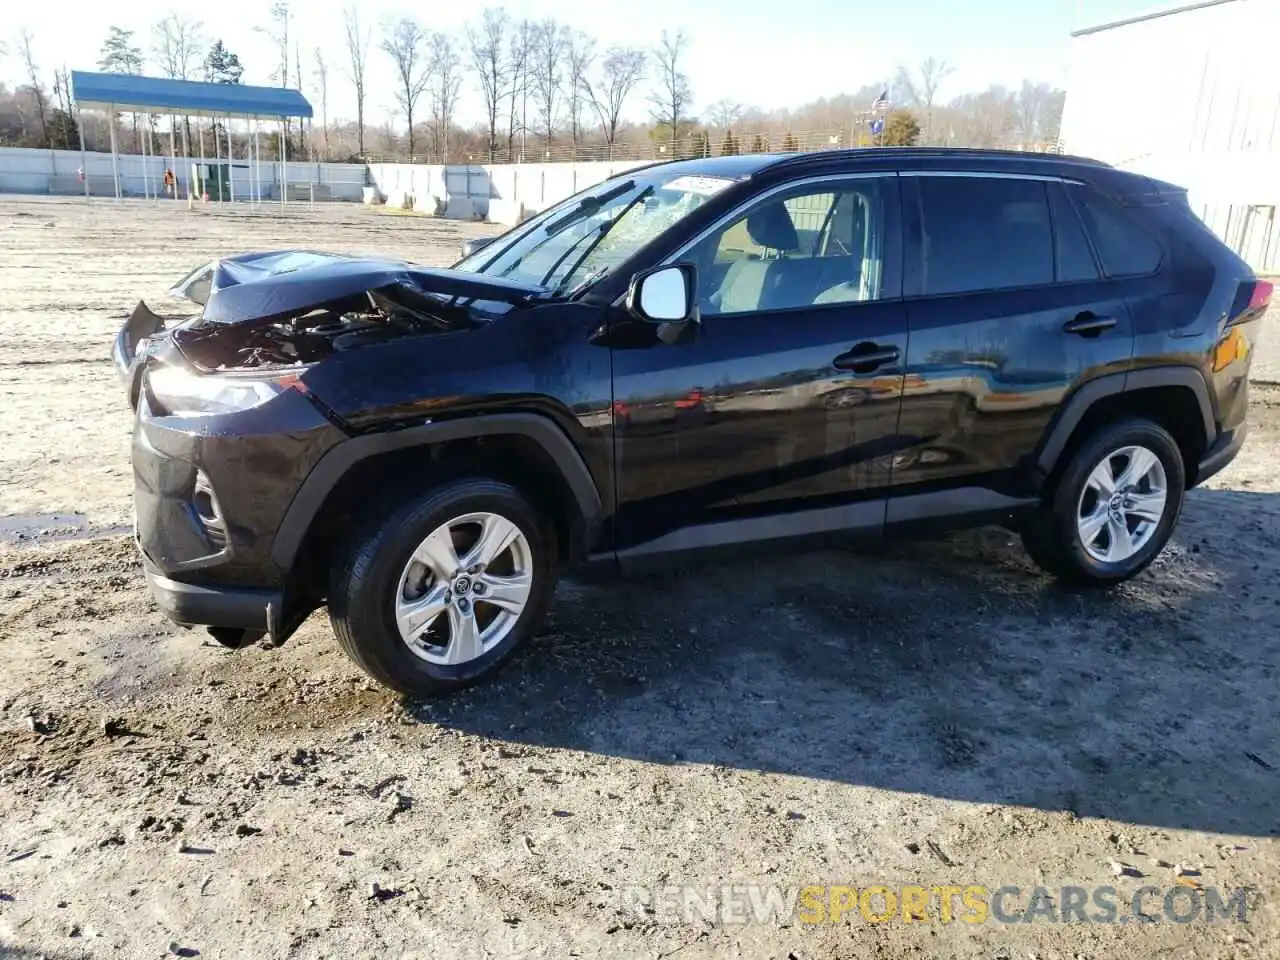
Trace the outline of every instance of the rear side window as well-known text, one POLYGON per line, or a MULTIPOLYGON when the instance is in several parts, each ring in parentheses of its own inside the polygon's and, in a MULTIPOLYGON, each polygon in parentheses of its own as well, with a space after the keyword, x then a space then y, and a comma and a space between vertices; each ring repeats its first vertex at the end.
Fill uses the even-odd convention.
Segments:
POLYGON ((1080 282, 1099 279, 1098 267, 1076 212, 1059 185, 1052 185, 1050 189, 1053 213, 1057 258, 1057 277, 1060 282, 1080 282))
POLYGON ((1158 270, 1162 257, 1162 250, 1157 240, 1126 211, 1113 201, 1091 189, 1077 188, 1074 192, 1085 226, 1093 240, 1105 272, 1109 278, 1150 274, 1158 270))
POLYGON ((1054 282, 1054 248, 1047 192, 1043 181, 1004 178, 919 176, 922 238, 922 292, 928 296, 1046 284, 1054 282))

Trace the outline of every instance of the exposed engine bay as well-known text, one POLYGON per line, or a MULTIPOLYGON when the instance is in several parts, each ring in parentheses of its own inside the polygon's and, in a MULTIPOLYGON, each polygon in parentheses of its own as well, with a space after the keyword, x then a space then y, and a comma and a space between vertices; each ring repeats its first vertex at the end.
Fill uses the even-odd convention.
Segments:
POLYGON ((211 261, 188 273, 168 293, 201 306, 198 315, 160 316, 140 300, 118 333, 112 352, 115 366, 126 386, 131 407, 137 407, 145 371, 152 362, 164 368, 189 368, 197 375, 306 368, 342 351, 403 337, 460 331, 493 322, 511 310, 528 305, 547 292, 541 287, 503 278, 482 276, 465 270, 425 267, 406 262, 311 251, 285 250, 243 254, 211 261))
POLYGON ((202 370, 257 369, 312 364, 341 351, 402 336, 459 329, 474 323, 470 312, 441 299, 400 286, 388 286, 277 318, 258 320, 251 324, 205 323, 198 318, 173 330, 173 340, 188 360, 202 370))

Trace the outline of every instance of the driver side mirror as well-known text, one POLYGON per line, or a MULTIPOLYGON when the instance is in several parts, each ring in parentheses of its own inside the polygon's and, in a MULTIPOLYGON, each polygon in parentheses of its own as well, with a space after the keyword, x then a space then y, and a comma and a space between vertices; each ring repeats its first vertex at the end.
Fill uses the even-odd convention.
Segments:
POLYGON ((648 322, 659 324, 681 324, 695 318, 694 295, 696 288, 696 269, 692 264, 683 263, 662 266, 636 274, 632 279, 626 299, 626 307, 635 316, 648 322))
POLYGON ((498 237, 477 237, 464 242, 462 246, 462 258, 468 257, 493 243, 498 237))

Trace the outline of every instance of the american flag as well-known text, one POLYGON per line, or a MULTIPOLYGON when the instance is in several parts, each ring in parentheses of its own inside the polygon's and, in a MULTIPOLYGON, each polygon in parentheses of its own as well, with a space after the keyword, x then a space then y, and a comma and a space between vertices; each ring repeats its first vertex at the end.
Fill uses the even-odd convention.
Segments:
POLYGON ((886 87, 872 105, 872 111, 877 113, 883 110, 887 110, 890 106, 889 93, 886 87))

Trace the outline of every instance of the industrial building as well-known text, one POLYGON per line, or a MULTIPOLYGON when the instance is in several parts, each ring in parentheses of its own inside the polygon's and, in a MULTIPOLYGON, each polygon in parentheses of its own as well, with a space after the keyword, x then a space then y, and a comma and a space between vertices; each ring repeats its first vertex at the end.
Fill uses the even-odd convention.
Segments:
POLYGON ((1156 9, 1144 14, 1076 30, 1070 42, 1067 89, 1061 135, 1062 149, 1187 186, 1195 211, 1258 271, 1280 272, 1280 225, 1275 222, 1280 196, 1280 71, 1269 51, 1280 33, 1280 0, 1203 0, 1156 9))

